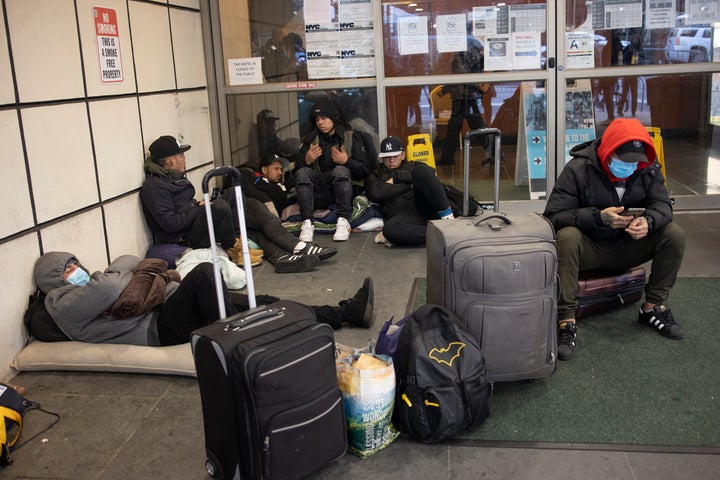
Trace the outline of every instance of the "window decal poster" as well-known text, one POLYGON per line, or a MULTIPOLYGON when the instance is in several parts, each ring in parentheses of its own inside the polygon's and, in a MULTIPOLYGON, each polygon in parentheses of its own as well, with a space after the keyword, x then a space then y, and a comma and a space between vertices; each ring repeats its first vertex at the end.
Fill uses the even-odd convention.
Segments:
POLYGON ((375 76, 375 62, 371 0, 340 0, 339 7, 335 8, 336 2, 316 0, 312 2, 306 1, 304 6, 305 16, 306 58, 309 79, 356 78, 375 76), (312 22, 309 18, 327 20, 317 12, 331 12, 329 21, 312 22))
POLYGON ((595 139, 595 127, 593 101, 593 95, 589 79, 580 79, 575 81, 572 85, 568 85, 566 92, 565 107, 565 117, 566 121, 565 132, 565 164, 572 158, 569 153, 570 149, 579 144, 595 139))
MULTIPOLYGON (((515 169, 522 171, 526 168, 529 187, 530 199, 538 199, 545 198, 547 186, 547 153, 546 149, 547 141, 547 101, 545 89, 536 87, 534 82, 522 82, 521 87, 521 105, 519 122, 518 147, 518 162, 522 161, 520 157, 525 157, 526 162, 515 169)), ((523 180, 516 173, 516 183, 523 180)))

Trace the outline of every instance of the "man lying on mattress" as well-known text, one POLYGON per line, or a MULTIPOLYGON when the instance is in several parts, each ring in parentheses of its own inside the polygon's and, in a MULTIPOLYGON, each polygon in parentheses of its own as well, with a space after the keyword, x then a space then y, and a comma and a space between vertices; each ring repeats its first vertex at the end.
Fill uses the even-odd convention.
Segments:
MULTIPOLYGON (((74 254, 63 252, 49 252, 38 258, 34 268, 34 278, 45 308, 37 308, 25 316, 30 335, 41 341, 64 341, 73 340, 91 343, 108 343, 156 346, 167 346, 189 342, 192 331, 217 320, 219 316, 212 264, 200 263, 182 279, 175 270, 167 270, 167 262, 157 259, 142 259, 129 255, 120 256, 103 271, 98 271, 90 275, 74 254)), ((344 322, 352 326, 370 328, 373 320, 373 283, 368 277, 354 296, 340 302, 338 306, 312 306, 319 321, 339 330, 344 322)), ((246 297, 237 293, 229 294, 226 285, 222 280, 227 317, 248 309, 246 297)), ((271 303, 279 299, 269 296, 258 296, 257 304, 271 303)))

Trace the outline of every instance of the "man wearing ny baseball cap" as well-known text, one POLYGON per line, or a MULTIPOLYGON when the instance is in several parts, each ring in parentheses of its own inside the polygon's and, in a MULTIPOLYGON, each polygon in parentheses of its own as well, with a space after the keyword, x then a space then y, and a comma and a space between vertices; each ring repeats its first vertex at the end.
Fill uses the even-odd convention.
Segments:
POLYGON ((679 340, 685 335, 665 303, 674 284, 684 253, 685 233, 673 220, 672 204, 651 137, 641 122, 634 118, 617 118, 611 122, 601 138, 575 146, 570 152, 572 156, 559 177, 548 199, 544 214, 555 227, 559 254, 558 270, 560 287, 558 306, 558 356, 562 361, 572 358, 576 345, 575 311, 577 307, 578 276, 581 271, 599 269, 622 271, 652 260, 651 271, 645 290, 645 300, 638 315, 638 321, 668 338, 679 340))
POLYGON ((383 231, 376 236, 375 243, 383 243, 387 246, 398 245, 424 245, 426 240, 426 226, 429 219, 450 219, 454 218, 443 186, 432 168, 421 162, 406 161, 405 149, 401 140, 393 135, 380 141, 380 151, 378 155, 380 162, 369 175, 365 183, 368 199, 379 204, 384 220, 383 231))

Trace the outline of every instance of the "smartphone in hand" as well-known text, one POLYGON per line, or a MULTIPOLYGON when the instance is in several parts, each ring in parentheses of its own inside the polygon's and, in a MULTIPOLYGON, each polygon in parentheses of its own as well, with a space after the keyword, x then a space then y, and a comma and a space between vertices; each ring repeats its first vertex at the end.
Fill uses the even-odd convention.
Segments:
POLYGON ((631 207, 633 208, 628 208, 623 211, 620 215, 624 216, 628 216, 637 217, 643 215, 645 211, 645 208, 639 207, 631 207))

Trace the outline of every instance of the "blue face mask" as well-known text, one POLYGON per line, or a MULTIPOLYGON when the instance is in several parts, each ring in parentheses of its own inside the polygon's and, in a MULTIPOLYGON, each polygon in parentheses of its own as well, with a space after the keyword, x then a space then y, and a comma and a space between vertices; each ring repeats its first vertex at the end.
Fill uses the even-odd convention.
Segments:
POLYGON ((611 157, 611 160, 608 166, 610 171, 616 178, 621 179, 626 178, 630 176, 634 173, 637 168, 638 162, 630 163, 622 161, 614 157, 611 157))
POLYGON ((78 286, 84 286, 89 282, 90 278, 89 274, 83 269, 78 266, 66 279, 68 283, 78 286))

